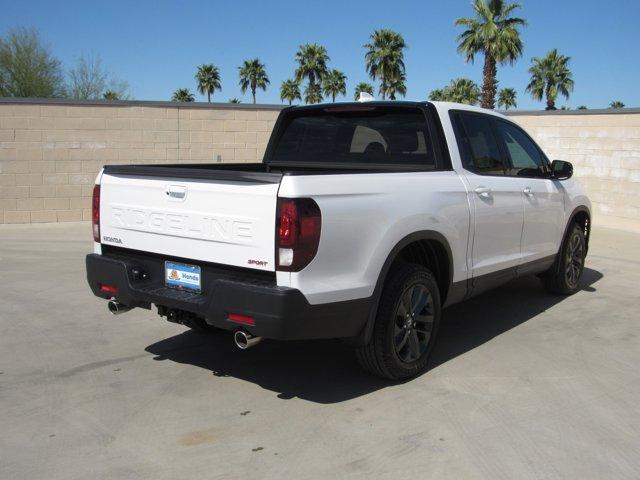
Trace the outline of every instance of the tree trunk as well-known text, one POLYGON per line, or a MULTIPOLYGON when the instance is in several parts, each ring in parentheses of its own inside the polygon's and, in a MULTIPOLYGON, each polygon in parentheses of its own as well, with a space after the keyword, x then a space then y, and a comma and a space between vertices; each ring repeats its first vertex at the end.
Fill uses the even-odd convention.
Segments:
POLYGON ((332 102, 335 103, 335 97, 336 97, 335 93, 332 93, 332 102))
POLYGON ((555 104, 555 100, 552 96, 549 87, 547 87, 545 92, 546 98, 546 110, 556 110, 555 104))
POLYGON ((497 74, 497 68, 495 59, 490 54, 485 54, 485 60, 483 70, 483 77, 482 98, 481 107, 489 109, 495 109, 495 98, 497 87, 497 82, 496 78, 497 74))
POLYGON ((252 89, 253 104, 256 104, 256 90, 254 89, 252 89))
POLYGON ((209 91, 207 93, 208 99, 209 104, 211 101, 211 94, 209 91))

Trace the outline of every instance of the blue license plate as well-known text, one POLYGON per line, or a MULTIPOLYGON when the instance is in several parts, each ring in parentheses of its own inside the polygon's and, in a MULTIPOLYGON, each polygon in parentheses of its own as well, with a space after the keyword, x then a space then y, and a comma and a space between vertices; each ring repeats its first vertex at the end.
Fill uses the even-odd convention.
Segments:
POLYGON ((165 283, 167 287, 198 293, 201 293, 201 268, 197 266, 165 261, 165 283))

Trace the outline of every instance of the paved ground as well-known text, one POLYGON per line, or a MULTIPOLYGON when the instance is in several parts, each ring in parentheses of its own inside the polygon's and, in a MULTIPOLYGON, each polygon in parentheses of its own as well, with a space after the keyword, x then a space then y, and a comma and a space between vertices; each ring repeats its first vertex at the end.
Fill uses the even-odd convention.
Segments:
POLYGON ((568 299, 555 298, 544 293, 535 279, 525 279, 448 310, 430 371, 409 383, 392 385, 361 374, 349 351, 338 342, 265 343, 247 352, 236 351, 228 334, 198 334, 163 321, 147 310, 114 317, 107 313, 105 302, 93 297, 84 283, 84 254, 90 249, 88 225, 2 226, 0 232, 0 479, 70 479, 365 478, 537 479, 566 478, 640 478, 640 344, 637 288, 640 283, 640 235, 596 229, 582 291, 568 299))

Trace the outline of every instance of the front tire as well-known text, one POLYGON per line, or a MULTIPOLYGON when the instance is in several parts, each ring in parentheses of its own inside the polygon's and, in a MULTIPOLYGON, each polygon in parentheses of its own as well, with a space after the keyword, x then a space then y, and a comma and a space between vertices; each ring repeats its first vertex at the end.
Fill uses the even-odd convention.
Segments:
POLYGON ((441 310, 439 291, 435 278, 429 270, 416 264, 401 264, 394 269, 385 283, 378 308, 372 335, 368 343, 357 350, 357 358, 363 368, 374 375, 393 380, 400 380, 413 377, 426 370, 428 358, 432 350, 440 320, 441 310))
POLYGON ((542 277, 543 286, 551 293, 562 295, 570 295, 576 293, 579 289, 586 256, 586 242, 584 229, 578 223, 573 223, 570 228, 566 237, 564 240, 559 253, 553 265, 542 277))

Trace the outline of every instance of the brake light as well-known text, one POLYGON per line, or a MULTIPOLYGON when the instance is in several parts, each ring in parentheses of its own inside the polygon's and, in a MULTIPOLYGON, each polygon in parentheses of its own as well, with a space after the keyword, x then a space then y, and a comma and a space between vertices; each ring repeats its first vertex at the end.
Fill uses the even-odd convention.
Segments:
POLYGON ((92 224, 93 238, 95 242, 100 242, 100 185, 94 185, 92 199, 92 224))
POLYGON ((317 204, 314 200, 307 198, 294 199, 278 198, 276 226, 277 233, 276 254, 278 269, 282 271, 300 271, 310 263, 316 255, 319 243, 321 228, 321 213, 317 204))

